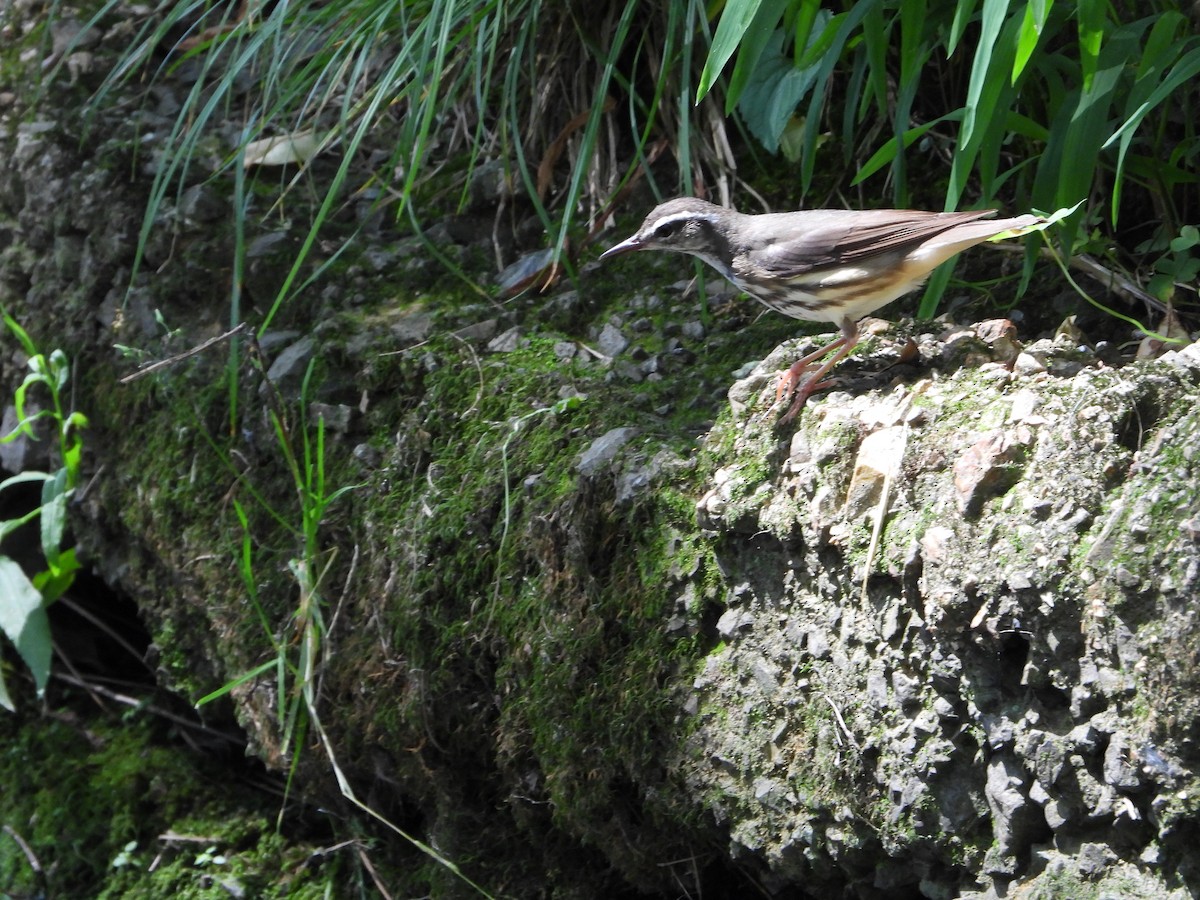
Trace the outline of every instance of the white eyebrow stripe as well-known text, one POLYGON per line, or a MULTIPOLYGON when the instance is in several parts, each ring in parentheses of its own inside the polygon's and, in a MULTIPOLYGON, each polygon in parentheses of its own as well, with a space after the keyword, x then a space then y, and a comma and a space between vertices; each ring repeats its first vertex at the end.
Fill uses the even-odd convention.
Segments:
POLYGON ((685 223, 692 221, 702 221, 712 224, 717 217, 704 213, 688 212, 684 211, 670 214, 657 219, 653 224, 653 231, 665 224, 685 223))

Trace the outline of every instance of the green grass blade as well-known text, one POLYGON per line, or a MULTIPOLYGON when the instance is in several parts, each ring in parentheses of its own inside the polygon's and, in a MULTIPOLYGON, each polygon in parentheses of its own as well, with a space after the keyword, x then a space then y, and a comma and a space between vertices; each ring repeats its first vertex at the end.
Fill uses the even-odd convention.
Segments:
POLYGON ((817 43, 822 43, 828 34, 828 49, 823 51, 815 76, 804 126, 804 145, 805 151, 801 172, 802 189, 806 191, 811 187, 816 159, 816 149, 822 121, 821 113, 827 94, 827 87, 845 46, 862 21, 883 0, 862 0, 853 5, 849 12, 831 17, 817 43))
POLYGON ((954 270, 956 262, 952 260, 934 270, 927 282, 918 307, 917 320, 927 320, 933 318, 940 304, 940 300, 948 285, 954 270))
POLYGON ((992 63, 993 53, 1000 38, 1008 8, 1008 0, 984 0, 980 37, 971 73, 960 136, 959 152, 974 146, 978 122, 986 122, 993 110, 990 100, 995 98, 987 89, 989 84, 994 82, 992 63))
POLYGON ((958 0, 955 6, 955 10, 946 44, 946 57, 952 57, 974 16, 978 0, 958 0))
POLYGON ((685 21, 681 30, 679 64, 678 70, 681 82, 676 101, 676 118, 679 124, 679 137, 676 144, 679 155, 679 182, 690 193, 690 186, 694 184, 691 129, 692 125, 692 107, 689 87, 694 61, 696 35, 702 34, 712 43, 708 30, 708 22, 703 13, 703 6, 697 3, 688 3, 689 21, 685 21))
MULTIPOLYGON (((726 92, 725 110, 727 115, 733 111, 746 85, 758 68, 760 60, 769 40, 775 32, 791 0, 759 0, 756 13, 748 28, 743 35, 737 49, 737 56, 726 92)), ((712 86, 706 87, 702 84, 697 95, 697 104, 712 86)), ((721 38, 721 28, 729 11, 728 6, 718 26, 717 39, 721 38)))
POLYGON ((1012 70, 1011 82, 1016 84, 1038 45, 1054 0, 1027 0, 1012 70))
MULTIPOLYGON (((1109 136, 1102 146, 1107 149, 1114 141, 1119 141, 1111 207, 1111 222, 1116 225, 1122 192, 1127 155, 1138 128, 1146 117, 1159 106, 1173 96, 1180 87, 1193 81, 1200 73, 1200 47, 1196 47, 1194 42, 1190 42, 1193 48, 1180 59, 1165 76, 1133 110, 1128 113, 1125 120, 1118 129, 1109 136)), ((1141 91, 1135 91, 1130 98, 1131 104, 1141 96, 1141 91)), ((1143 85, 1151 81, 1150 74, 1141 80, 1143 85)))
POLYGON ((227 695, 240 686, 254 680, 263 674, 275 668, 277 664, 277 659, 273 658, 228 682, 217 689, 199 698, 193 705, 198 708, 227 695))
MULTIPOLYGON (((973 63, 958 145, 952 164, 947 194, 946 209, 956 208, 981 152, 986 148, 992 156, 998 155, 1001 148, 999 142, 986 140, 987 127, 999 116, 1003 117, 1012 105, 1013 89, 1008 77, 1016 45, 1015 34, 1020 28, 1020 19, 1015 16, 1007 20, 1008 0, 984 0, 979 47, 973 63)), ((982 194, 990 196, 991 186, 985 181, 982 194)), ((993 171, 996 165, 990 161, 986 167, 993 171)))
POLYGON ((889 46, 889 37, 884 15, 884 8, 882 4, 876 4, 871 7, 863 19, 862 32, 867 61, 867 81, 875 100, 876 108, 882 116, 887 112, 889 105, 888 95, 890 78, 887 66, 887 57, 889 46))
POLYGON ((798 61, 802 60, 806 48, 810 46, 813 28, 821 7, 819 0, 799 0, 798 8, 795 8, 795 14, 792 28, 794 49, 792 58, 798 61))
POLYGON ((1083 80, 1083 89, 1088 92, 1092 87, 1092 83, 1097 73, 1107 20, 1108 0, 1079 0, 1076 5, 1076 14, 1078 25, 1080 66, 1083 80))
MULTIPOLYGON (((1034 203, 1047 208, 1065 207, 1090 194, 1101 150, 1111 135, 1111 110, 1124 80, 1129 58, 1136 54, 1141 36, 1147 26, 1145 21, 1124 26, 1110 35, 1089 88, 1080 90, 1067 100, 1069 114, 1060 114, 1053 122, 1034 182, 1034 203)), ((1061 223, 1059 234, 1065 247, 1072 247, 1080 216, 1075 216, 1061 223)))
POLYGON ((731 57, 738 48, 758 13, 763 0, 728 0, 721 14, 697 88, 695 103, 699 104, 709 92, 731 57))
POLYGON ((851 182, 852 186, 857 185, 890 163, 897 157, 900 143, 906 149, 932 129, 946 121, 961 121, 964 111, 959 109, 919 126, 906 130, 901 136, 899 145, 896 138, 889 139, 862 165, 851 182))
MULTIPOLYGON (((563 204, 564 209, 569 211, 575 209, 579 201, 589 168, 588 161, 593 158, 602 118, 602 111, 616 65, 616 58, 620 48, 624 47, 630 34, 639 4, 634 0, 627 0, 612 38, 612 50, 605 61, 594 91, 591 111, 582 133, 579 151, 579 161, 573 168, 563 204)), ((568 237, 572 218, 568 215, 563 215, 554 247, 554 258, 559 259, 568 237)))
MULTIPOLYGON (((899 21, 900 35, 900 68, 896 84, 892 127, 894 136, 902 136, 909 128, 913 106, 917 99, 926 67, 935 44, 926 38, 926 27, 928 12, 926 0, 908 0, 901 4, 899 21)), ((899 151, 891 159, 892 167, 891 178, 895 206, 906 208, 909 204, 905 154, 899 151)), ((905 142, 903 146, 907 148, 910 142, 905 142)))

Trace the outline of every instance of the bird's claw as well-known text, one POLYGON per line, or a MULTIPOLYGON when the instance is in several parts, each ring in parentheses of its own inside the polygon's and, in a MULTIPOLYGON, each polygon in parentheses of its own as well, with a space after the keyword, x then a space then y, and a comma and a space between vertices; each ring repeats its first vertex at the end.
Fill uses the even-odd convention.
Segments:
POLYGON ((791 402, 788 408, 777 421, 777 425, 782 426, 787 424, 796 418, 806 403, 810 395, 818 391, 830 389, 836 385, 839 379, 833 378, 828 378, 817 382, 810 379, 798 386, 793 385, 786 395, 777 396, 777 400, 791 398, 791 402))

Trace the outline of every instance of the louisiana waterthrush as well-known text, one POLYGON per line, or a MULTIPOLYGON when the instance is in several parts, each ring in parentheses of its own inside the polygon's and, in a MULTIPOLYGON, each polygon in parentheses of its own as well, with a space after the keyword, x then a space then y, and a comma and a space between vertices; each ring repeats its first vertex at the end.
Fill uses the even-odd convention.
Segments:
POLYGON ((786 213, 747 215, 694 198, 678 198, 659 205, 646 218, 637 233, 601 254, 601 261, 633 250, 658 249, 688 253, 708 263, 735 285, 770 308, 794 318, 829 322, 841 327, 841 336, 795 363, 780 380, 776 401, 792 396, 792 404, 780 420, 785 423, 796 416, 812 392, 828 385, 823 378, 858 343, 858 320, 921 285, 933 269, 963 250, 1010 230, 1025 229, 1044 221, 1035 215, 990 220, 995 209, 939 213, 913 210, 810 210, 786 213), (801 382, 808 368, 828 355, 815 371, 801 382))

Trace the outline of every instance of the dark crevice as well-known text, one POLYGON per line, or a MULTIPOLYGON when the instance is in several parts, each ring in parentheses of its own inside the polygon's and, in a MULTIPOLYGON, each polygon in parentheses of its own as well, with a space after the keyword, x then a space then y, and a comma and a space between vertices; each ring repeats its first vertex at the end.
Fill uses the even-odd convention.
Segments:
POLYGON ((1134 453, 1142 448, 1147 437, 1161 418, 1163 411, 1153 394, 1138 398, 1124 416, 1114 423, 1114 430, 1116 442, 1134 453))

